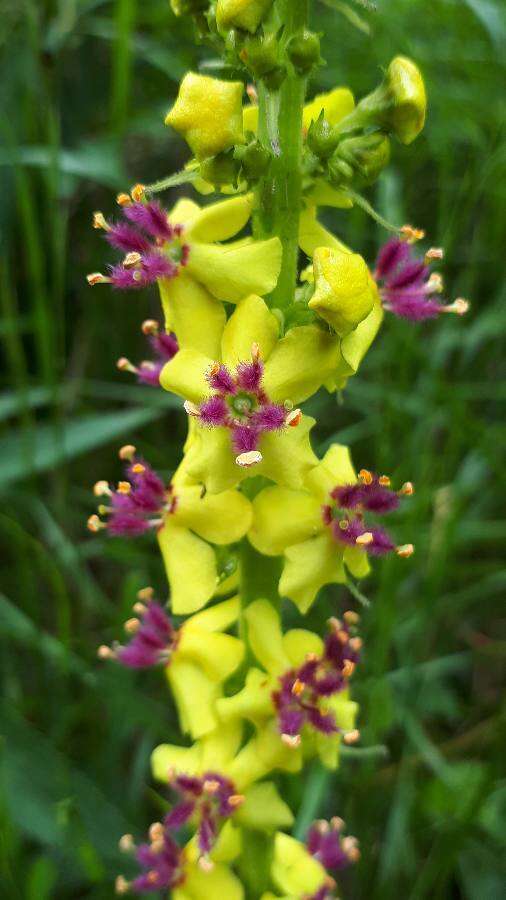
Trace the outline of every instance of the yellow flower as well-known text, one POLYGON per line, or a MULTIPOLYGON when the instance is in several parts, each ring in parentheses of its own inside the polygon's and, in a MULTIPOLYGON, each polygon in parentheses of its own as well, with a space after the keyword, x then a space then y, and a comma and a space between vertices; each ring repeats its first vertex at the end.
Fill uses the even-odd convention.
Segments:
MULTIPOLYGON (((283 892, 283 900, 299 900, 314 894, 325 885, 328 879, 326 870, 316 858, 311 855, 305 845, 294 838, 282 832, 278 832, 275 836, 273 861, 271 867, 271 876, 274 883, 279 890, 283 892)), ((276 900, 275 895, 267 893, 260 900, 276 900)))
POLYGON ((317 312, 319 316, 329 323, 336 333, 343 337, 354 331, 357 327, 372 311, 377 295, 377 290, 366 263, 359 254, 337 251, 328 247, 320 247, 315 249, 313 257, 313 266, 315 282, 315 291, 308 305, 317 312))
POLYGON ((191 478, 204 484, 209 492, 218 493, 233 487, 253 472, 292 487, 302 487, 304 476, 317 461, 309 442, 309 430, 315 422, 292 407, 310 396, 336 372, 340 359, 338 341, 316 325, 293 327, 280 339, 278 321, 260 297, 252 295, 241 301, 223 328, 220 354, 210 358, 193 350, 181 350, 163 369, 160 380, 162 386, 184 398, 187 410, 196 420, 192 430, 193 438, 187 454, 186 471, 191 478))
POLYGON ((401 142, 405 144, 410 144, 424 128, 427 105, 427 98, 423 78, 418 68, 411 59, 401 56, 393 58, 389 66, 382 89, 386 93, 389 102, 385 114, 385 121, 390 125, 401 142))
POLYGON ((357 479, 347 447, 335 444, 328 450, 323 459, 306 477, 307 490, 303 491, 290 490, 282 486, 269 487, 260 492, 253 502, 253 524, 248 536, 254 548, 267 555, 285 555, 285 563, 279 586, 280 594, 291 599, 304 614, 311 606, 320 588, 329 583, 346 583, 346 568, 356 577, 363 577, 370 571, 366 553, 359 544, 351 546, 335 539, 331 523, 327 525, 322 507, 333 503, 330 494, 336 487, 355 483, 357 479))
POLYGON ((218 27, 222 29, 239 28, 254 33, 263 19, 272 3, 272 0, 218 0, 216 11, 216 18, 218 27))
POLYGON ((198 160, 213 156, 226 150, 235 144, 243 142, 242 117, 242 105, 243 83, 223 80, 188 72, 181 83, 178 96, 174 105, 167 114, 165 123, 171 126, 184 137, 198 160))
MULTIPOLYGON (((362 360, 376 337, 382 322, 384 314, 376 283, 370 274, 367 287, 360 294, 361 301, 359 308, 363 311, 371 301, 370 312, 361 319, 353 330, 343 334, 340 341, 340 359, 335 374, 333 386, 342 389, 350 376, 356 374, 362 360)), ((327 258, 339 264, 334 270, 338 277, 345 271, 344 254, 355 256, 347 247, 319 223, 316 217, 316 206, 311 206, 303 211, 300 218, 299 241, 300 247, 308 256, 313 257, 324 247, 328 253, 327 258)), ((317 293, 316 304, 313 297, 309 304, 321 314, 317 304, 321 307, 322 295, 317 293)), ((314 274, 310 268, 304 272, 305 276, 312 280, 316 274, 317 262, 314 274)), ((338 326, 342 327, 343 312, 334 319, 338 326)), ((339 294, 332 296, 332 303, 339 308, 339 294)), ((329 309, 325 318, 332 316, 332 309, 329 309)), ((328 297, 330 291, 326 290, 324 294, 328 297)), ((328 299, 324 303, 329 306, 328 299)))
POLYGON ((324 765, 333 769, 337 768, 342 734, 353 736, 358 707, 349 697, 347 683, 354 666, 349 660, 355 651, 343 651, 338 643, 338 659, 333 659, 331 650, 336 644, 332 631, 326 643, 312 631, 294 628, 283 635, 279 614, 267 600, 256 600, 245 609, 248 644, 264 671, 254 667, 249 670, 244 688, 233 696, 218 699, 216 709, 219 717, 227 725, 245 718, 257 727, 260 736, 266 728, 270 733, 275 726, 279 743, 288 747, 291 753, 300 750, 305 758, 319 756, 324 765), (329 678, 335 679, 335 691, 322 696, 318 695, 318 685, 323 678, 328 686, 329 678))
POLYGON ((247 531, 252 519, 251 505, 244 495, 234 490, 225 490, 219 494, 203 493, 201 486, 190 482, 188 462, 193 446, 191 442, 188 454, 173 477, 170 509, 157 533, 159 543, 171 590, 171 606, 174 613, 187 615, 200 609, 208 603, 218 589, 219 577, 216 556, 212 544, 224 546, 239 541, 247 531))

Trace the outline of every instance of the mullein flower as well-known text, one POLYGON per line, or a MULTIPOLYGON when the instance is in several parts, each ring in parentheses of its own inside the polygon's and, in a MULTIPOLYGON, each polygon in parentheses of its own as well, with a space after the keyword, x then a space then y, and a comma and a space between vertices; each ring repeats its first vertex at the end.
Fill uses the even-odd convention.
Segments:
POLYGON ((468 311, 469 305, 466 300, 459 298, 447 305, 441 303, 437 298, 442 289, 442 280, 440 275, 430 272, 431 261, 443 258, 443 250, 436 248, 430 249, 424 258, 416 257, 408 241, 397 238, 393 238, 382 247, 376 261, 376 266, 373 274, 378 284, 384 309, 399 317, 414 321, 436 318, 443 313, 453 313, 461 316, 468 311))
POLYGON ((143 334, 148 337, 150 346, 156 358, 152 360, 145 360, 137 365, 133 364, 125 357, 118 358, 117 365, 119 370, 134 373, 139 383, 159 388, 159 377, 164 365, 174 357, 179 348, 177 339, 174 333, 161 330, 159 324, 156 320, 149 319, 143 322, 142 329, 143 334))
MULTIPOLYGON (((329 822, 322 820, 315 822, 309 830, 305 845, 290 836, 280 832, 275 835, 273 862, 271 866, 271 877, 277 888, 284 892, 284 897, 277 900, 330 900, 335 897, 336 882, 329 872, 339 872, 356 862, 359 857, 358 843, 354 837, 350 836, 343 837, 341 833, 344 823, 340 818, 336 817, 329 822)), ((275 900, 279 896, 267 892, 260 900, 275 900)))
POLYGON ((92 515, 87 522, 91 531, 107 530, 110 535, 135 537, 152 530, 156 530, 171 589, 171 608, 176 615, 192 613, 203 607, 214 596, 219 580, 215 553, 210 544, 227 545, 240 540, 250 527, 252 514, 250 502, 238 491, 228 490, 219 495, 203 494, 200 486, 188 481, 185 460, 167 487, 163 481, 146 462, 137 457, 135 447, 128 445, 120 450, 120 458, 126 460, 126 480, 120 482, 116 490, 103 480, 96 483, 94 490, 96 496, 108 497, 108 503, 99 507, 99 515, 92 515))
POLYGON ((127 250, 123 263, 112 268, 109 275, 94 273, 87 277, 91 285, 107 283, 120 288, 134 288, 157 282, 159 288, 168 332, 175 332, 180 348, 193 348, 203 353, 213 355, 218 347, 226 316, 220 300, 235 304, 250 293, 267 294, 275 288, 281 265, 281 243, 277 237, 262 242, 247 238, 236 241, 230 241, 248 222, 253 208, 253 196, 249 194, 218 202, 201 209, 195 202, 185 199, 180 200, 171 211, 166 211, 155 201, 146 202, 140 186, 134 193, 135 201, 128 195, 120 195, 118 199, 127 222, 109 223, 101 213, 95 213, 94 227, 104 229, 109 242, 123 250, 134 245, 140 249, 127 250))
POLYGON ((254 33, 265 16, 268 10, 272 4, 272 0, 218 0, 216 8, 216 21, 220 29, 239 28, 254 33))
POLYGON ((155 822, 149 827, 149 841, 136 846, 132 835, 124 835, 120 841, 120 849, 125 853, 132 854, 141 870, 140 874, 129 882, 123 875, 116 878, 116 894, 123 895, 128 893, 143 894, 169 890, 172 900, 224 900, 244 900, 244 892, 240 882, 228 865, 237 856, 238 848, 235 840, 225 833, 204 863, 194 841, 181 848, 174 837, 172 828, 166 817, 165 822, 155 822))
POLYGON ((213 360, 192 350, 181 350, 161 373, 161 385, 184 398, 186 411, 194 418, 193 439, 187 455, 186 465, 189 476, 205 485, 208 491, 216 493, 233 487, 253 472, 294 487, 302 485, 304 476, 316 461, 307 436, 314 420, 300 414, 295 405, 311 396, 335 371, 339 360, 338 341, 315 325, 293 327, 280 340, 278 321, 261 298, 253 295, 241 301, 223 328, 220 357, 213 360))
POLYGON ((244 88, 242 82, 223 81, 212 77, 190 72, 183 77, 175 103, 166 116, 164 123, 171 126, 184 137, 197 159, 201 160, 225 151, 234 145, 243 142, 242 117, 242 96, 244 88))
POLYGON ((359 254, 338 251, 328 247, 317 247, 313 255, 313 269, 315 285, 315 291, 308 304, 309 308, 313 310, 330 325, 337 334, 344 337, 355 331, 358 325, 369 316, 373 309, 377 296, 377 291, 365 261, 359 254))
POLYGON ((257 600, 248 606, 244 614, 248 629, 247 633, 249 646, 265 671, 252 668, 247 675, 245 687, 238 694, 217 701, 217 714, 226 723, 245 718, 253 722, 261 734, 263 729, 275 727, 279 741, 291 750, 301 749, 305 757, 319 755, 325 765, 332 769, 337 766, 341 735, 347 743, 352 743, 360 737, 355 728, 357 705, 349 700, 348 683, 359 657, 361 642, 355 632, 356 616, 348 612, 344 621, 331 620, 331 629, 324 641, 310 631, 295 629, 283 635, 280 618, 273 606, 266 600, 257 600))
POLYGON ((408 481, 397 493, 390 488, 390 480, 384 476, 378 478, 364 469, 357 480, 347 447, 335 444, 327 452, 324 458, 306 477, 306 491, 294 491, 278 485, 265 488, 253 500, 253 525, 248 537, 255 548, 266 555, 285 555, 285 563, 279 586, 280 595, 290 598, 304 614, 309 609, 321 587, 328 583, 346 583, 346 570, 356 577, 364 577, 369 571, 367 555, 378 556, 391 553, 407 558, 414 551, 411 544, 397 546, 389 535, 382 527, 368 523, 365 518, 366 513, 384 515, 398 507, 400 496, 413 493, 413 486, 408 481))
POLYGON ((222 692, 222 685, 238 668, 244 658, 244 645, 241 640, 224 632, 237 622, 240 611, 239 597, 219 602, 206 610, 188 618, 180 626, 175 626, 164 607, 153 598, 153 589, 145 588, 139 594, 134 609, 135 616, 126 620, 125 629, 132 639, 125 645, 115 643, 112 647, 102 646, 98 652, 101 659, 114 659, 126 667, 143 668, 159 665, 165 667, 166 676, 177 706, 182 731, 196 739, 218 727, 215 705, 222 692))

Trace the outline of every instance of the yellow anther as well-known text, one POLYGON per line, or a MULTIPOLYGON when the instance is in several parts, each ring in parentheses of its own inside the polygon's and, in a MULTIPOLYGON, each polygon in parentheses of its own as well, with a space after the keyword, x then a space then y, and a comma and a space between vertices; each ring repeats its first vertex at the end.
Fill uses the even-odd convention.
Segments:
POLYGON ((304 682, 297 678, 294 682, 292 687, 291 692, 294 696, 299 697, 303 694, 306 686, 304 682))
POLYGON ((219 362, 215 362, 210 366, 209 371, 209 376, 212 377, 218 374, 220 370, 220 364, 219 362))
POLYGON ((217 793, 220 787, 220 783, 216 780, 210 779, 205 781, 204 780, 203 788, 205 792, 212 795, 217 793))
POLYGON ((183 405, 185 410, 188 415, 195 416, 200 416, 200 409, 198 405, 188 400, 186 400, 183 405))
POLYGON ((344 828, 345 824, 344 820, 340 816, 335 816, 331 818, 330 823, 331 826, 334 831, 340 831, 344 828))
POLYGON ((347 531, 349 527, 349 521, 346 519, 341 519, 338 524, 340 529, 343 531, 347 531))
POLYGON ((357 742, 360 738, 360 733, 358 729, 354 729, 354 730, 347 732, 343 735, 343 739, 346 744, 353 744, 357 742))
POLYGON ((131 491, 132 487, 129 481, 119 481, 118 484, 117 491, 121 494, 128 495, 131 491))
POLYGON ((124 357, 120 357, 116 362, 116 366, 120 371, 124 371, 135 372, 137 368, 132 364, 128 358, 124 357))
POLYGON ((119 848, 123 852, 131 852, 135 847, 134 837, 130 834, 124 834, 120 839, 118 844, 119 848))
POLYGON ((93 488, 94 495, 98 497, 103 496, 110 496, 112 492, 107 481, 103 480, 98 480, 95 484, 93 488))
POLYGON ((163 826, 161 822, 153 822, 149 828, 149 832, 148 832, 150 840, 153 841, 157 840, 161 837, 163 837, 164 831, 163 826))
POLYGON ((354 663, 350 660, 345 660, 343 666, 342 673, 345 678, 350 678, 353 674, 356 667, 354 663))
POLYGON ((148 601, 152 599, 154 595, 154 588, 150 586, 141 589, 137 592, 137 596, 138 600, 143 601, 148 601))
POLYGON ((134 604, 132 608, 135 613, 139 616, 143 616, 146 612, 147 608, 145 604, 141 602, 138 602, 134 604))
POLYGON ((365 469, 361 469, 358 475, 359 480, 363 482, 364 484, 369 485, 373 482, 373 476, 370 471, 365 469))
POLYGON ((115 892, 120 895, 128 893, 130 886, 129 882, 121 875, 116 878, 115 885, 115 892))
POLYGON ((294 735, 282 734, 281 737, 282 742, 288 747, 292 749, 295 749, 299 747, 301 743, 301 735, 294 735))
POLYGON ((435 260, 442 260, 444 256, 444 250, 441 248, 430 248, 425 255, 425 261, 428 262, 435 260))
POLYGON ((261 462, 263 458, 260 451, 248 451, 238 455, 235 460, 236 464, 242 467, 250 467, 255 465, 261 462))
POLYGON ((142 333, 146 335, 154 335, 158 334, 159 330, 159 324, 157 320, 151 319, 146 319, 141 326, 142 333))
POLYGON ((389 487, 391 484, 391 480, 388 476, 384 475, 380 476, 378 480, 380 485, 382 486, 389 487))
POLYGON ((144 199, 145 193, 145 186, 138 183, 132 187, 131 191, 131 195, 132 199, 136 202, 140 202, 144 199))
POLYGON ((359 624, 360 618, 359 614, 351 610, 349 610, 344 613, 343 617, 346 622, 351 625, 359 624))
POLYGON ((146 877, 147 877, 148 882, 149 882, 154 885, 158 882, 159 878, 158 872, 154 869, 153 869, 148 872, 146 877))
POLYGON ((431 292, 441 293, 443 290, 443 279, 440 273, 433 272, 430 276, 427 286, 431 292))
POLYGON ((132 251, 127 253, 123 260, 122 264, 125 269, 129 269, 134 268, 140 264, 142 258, 140 253, 136 251, 132 251))
POLYGON ((302 417, 302 411, 297 408, 288 413, 286 420, 286 424, 290 427, 295 427, 299 425, 301 421, 302 417))
POLYGON ((412 482, 407 482, 402 485, 402 486, 399 492, 401 494, 406 496, 410 496, 414 494, 414 486, 412 482))
POLYGON ((118 456, 122 460, 126 460, 131 461, 136 453, 136 447, 132 445, 125 445, 120 448, 118 456))
POLYGON ((244 795, 238 794, 233 794, 228 799, 228 805, 232 807, 232 808, 236 808, 243 804, 245 799, 244 795))
POLYGON ((98 211, 93 213, 92 227, 95 229, 102 229, 108 231, 111 229, 105 218, 102 212, 98 211))
POLYGON ((360 637, 356 636, 357 637, 352 637, 349 642, 350 647, 353 651, 357 652, 361 649, 363 645, 363 641, 360 637))
POLYGON ((258 103, 258 96, 257 91, 255 85, 250 83, 246 87, 246 92, 248 97, 250 101, 254 105, 258 103))
POLYGON ((366 546, 370 544, 374 541, 374 535, 370 532, 365 532, 360 535, 355 539, 355 543, 361 546, 366 546))
POLYGON ((140 621, 134 617, 127 620, 124 624, 124 629, 127 633, 132 634, 136 633, 139 629, 140 625, 140 621))
POLYGON ((466 314, 469 311, 470 305, 469 301, 463 298, 457 298, 453 303, 446 306, 441 307, 441 311, 448 313, 453 313, 461 316, 466 314))
POLYGON ((425 236, 425 231, 421 229, 412 226, 406 223, 400 230, 404 240, 411 244, 423 239, 425 236))
POLYGON ((413 555, 414 551, 414 544, 407 544, 396 547, 396 553, 399 557, 404 558, 408 558, 413 555))
POLYGON ((203 872, 207 873, 213 870, 214 866, 214 862, 207 856, 200 856, 198 863, 199 867, 201 868, 203 872))
POLYGON ((110 283, 111 279, 99 272, 94 272, 96 273, 91 273, 86 276, 86 280, 90 286, 94 286, 98 284, 103 284, 110 283))
POLYGON ((99 659, 106 660, 115 658, 115 654, 112 648, 106 645, 100 645, 97 650, 97 655, 99 659))
POLYGON ((125 192, 121 192, 117 194, 116 200, 117 204, 122 207, 131 205, 132 200, 130 195, 125 192))
POLYGON ((88 518, 87 523, 88 530, 95 533, 104 528, 105 526, 95 513, 88 518))
POLYGON ((260 347, 258 343, 257 342, 253 342, 251 349, 251 355, 253 362, 258 362, 260 358, 260 347))
POLYGON ((143 474, 145 471, 145 467, 142 463, 137 463, 132 466, 132 470, 131 471, 135 474, 143 474))

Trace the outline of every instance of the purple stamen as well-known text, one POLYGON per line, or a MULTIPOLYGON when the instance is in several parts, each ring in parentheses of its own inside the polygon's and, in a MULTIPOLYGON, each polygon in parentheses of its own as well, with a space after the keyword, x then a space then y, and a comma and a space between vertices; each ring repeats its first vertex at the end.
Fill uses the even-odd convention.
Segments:
POLYGON ((123 208, 123 212, 127 219, 143 229, 153 238, 157 238, 163 241, 171 241, 174 237, 174 230, 168 221, 167 215, 158 202, 152 201, 145 204, 137 202, 123 208))
POLYGON ((436 298, 436 289, 430 280, 430 269, 425 259, 416 257, 408 243, 393 237, 380 251, 376 264, 375 277, 381 285, 380 292, 384 307, 399 317, 415 321, 421 321, 436 317, 446 309, 436 298))
POLYGON ((169 812, 164 821, 165 828, 178 831, 191 817, 197 821, 197 838, 199 848, 202 854, 207 856, 215 844, 222 821, 228 819, 244 799, 236 793, 233 783, 222 775, 212 772, 208 772, 200 777, 181 774, 172 778, 171 787, 181 798, 179 803, 169 812))

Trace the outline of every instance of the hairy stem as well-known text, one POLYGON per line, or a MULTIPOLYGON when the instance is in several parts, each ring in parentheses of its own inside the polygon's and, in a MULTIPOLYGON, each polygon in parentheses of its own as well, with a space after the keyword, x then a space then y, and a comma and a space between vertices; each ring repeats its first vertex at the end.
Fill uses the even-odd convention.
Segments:
MULTIPOLYGON (((297 279, 299 218, 301 201, 302 117, 307 78, 297 73, 287 61, 287 73, 279 90, 271 90, 263 82, 258 86, 259 102, 259 139, 273 156, 268 174, 260 181, 257 193, 257 207, 254 224, 255 237, 263 239, 275 236, 280 238, 283 248, 282 266, 277 285, 270 298, 270 304, 281 309, 288 307, 292 303, 297 279)), ((308 18, 308 0, 277 0, 277 14, 284 27, 280 43, 282 62, 286 45, 290 38, 306 26, 308 18)))

